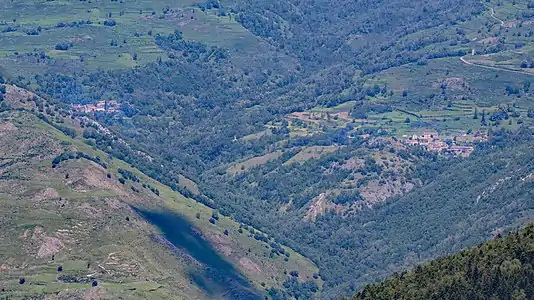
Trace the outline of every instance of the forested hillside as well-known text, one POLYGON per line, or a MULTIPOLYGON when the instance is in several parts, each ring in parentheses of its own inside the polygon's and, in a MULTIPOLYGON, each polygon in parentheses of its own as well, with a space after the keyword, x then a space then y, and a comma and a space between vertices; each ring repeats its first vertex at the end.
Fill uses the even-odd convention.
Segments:
POLYGON ((431 261, 408 272, 403 272, 379 284, 366 286, 363 290, 351 299, 355 300, 362 299, 490 299, 531 299, 534 294, 533 286, 534 274, 533 270, 534 256, 534 226, 530 225, 522 230, 512 232, 504 237, 496 233, 493 241, 487 242, 450 256, 431 261))
POLYGON ((397 65, 416 61, 425 57, 435 55, 440 57, 459 55, 457 49, 462 49, 461 45, 469 43, 462 34, 450 34, 456 24, 470 20, 485 11, 483 5, 478 1, 406 1, 402 0, 396 1, 282 1, 271 2, 261 1, 241 1, 222 1, 223 6, 226 2, 237 11, 236 20, 257 35, 264 37, 275 45, 296 56, 308 66, 320 67, 349 62, 355 65, 365 73, 388 68, 397 65), (429 46, 436 46, 436 50, 431 50, 418 51, 429 46), (422 32, 429 32, 425 35, 418 35, 422 32), (406 40, 402 38, 412 36, 406 40))
MULTIPOLYGON (((453 1, 360 0, 356 1, 287 0, 279 1, 232 0, 212 1, 25 1, 0 1, 0 72, 8 81, 60 102, 73 112, 73 119, 97 120, 103 127, 81 122, 77 137, 86 144, 134 166, 150 177, 232 219, 258 229, 275 239, 275 254, 279 242, 291 246, 320 266, 313 279, 325 283, 320 287, 298 281, 296 275, 282 287, 266 284, 273 299, 293 296, 329 298, 351 295, 363 285, 426 260, 487 240, 493 230, 512 230, 531 221, 531 155, 534 106, 532 43, 534 35, 530 0, 453 1)), ((31 100, 37 113, 55 113, 42 102, 31 100)))

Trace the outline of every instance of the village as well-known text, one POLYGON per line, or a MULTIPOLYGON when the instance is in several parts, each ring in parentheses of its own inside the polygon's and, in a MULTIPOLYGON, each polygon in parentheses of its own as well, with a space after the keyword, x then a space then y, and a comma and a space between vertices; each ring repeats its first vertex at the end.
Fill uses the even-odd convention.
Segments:
POLYGON ((87 113, 102 112, 108 113, 112 113, 116 112, 120 109, 120 105, 117 101, 113 100, 101 100, 94 104, 72 104, 71 107, 76 110, 79 111, 87 113))
POLYGON ((465 144, 472 144, 478 142, 483 142, 487 141, 487 133, 480 131, 473 133, 462 132, 458 135, 454 136, 446 136, 440 137, 437 131, 427 131, 420 135, 414 134, 410 136, 408 135, 403 135, 404 140, 407 145, 419 145, 424 147, 427 151, 449 153, 460 156, 467 157, 474 151, 474 147, 465 144))

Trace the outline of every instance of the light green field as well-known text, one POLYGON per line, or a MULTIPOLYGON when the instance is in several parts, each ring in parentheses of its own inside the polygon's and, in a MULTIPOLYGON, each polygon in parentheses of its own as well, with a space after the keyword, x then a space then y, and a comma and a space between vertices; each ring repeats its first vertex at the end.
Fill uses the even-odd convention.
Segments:
MULTIPOLYGON (((7 70, 17 75, 31 75, 45 71, 62 72, 70 72, 79 69, 96 70, 100 68, 105 69, 128 68, 143 65, 158 59, 166 60, 168 55, 155 44, 154 38, 156 34, 166 35, 178 29, 182 31, 186 39, 193 40, 234 50, 234 56, 243 58, 255 54, 261 57, 264 52, 270 51, 268 46, 262 43, 253 35, 237 23, 230 15, 218 16, 218 10, 203 11, 194 6, 195 2, 187 0, 177 1, 160 0, 156 1, 137 0, 133 1, 85 1, 68 0, 64 1, 21 1, 13 2, 3 1, 0 5, 0 20, 6 22, 0 28, 0 61, 7 70), (91 20, 92 24, 58 27, 59 22, 66 23, 91 20), (65 51, 54 50, 58 43, 71 43, 72 47, 65 51), (106 20, 115 20, 116 26, 103 25, 106 20), (40 30, 38 35, 27 35, 29 30, 40 30), (41 58, 39 53, 45 53, 46 59, 41 58), (10 27, 15 32, 4 32, 10 27), (117 44, 112 46, 112 41, 117 44)), ((239 62, 246 63, 246 59, 235 59, 239 62)))

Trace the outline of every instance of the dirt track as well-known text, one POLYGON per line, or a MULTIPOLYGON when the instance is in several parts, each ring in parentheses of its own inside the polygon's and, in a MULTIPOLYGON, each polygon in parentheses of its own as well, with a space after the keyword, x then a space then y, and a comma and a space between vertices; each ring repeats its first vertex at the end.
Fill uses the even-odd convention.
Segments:
POLYGON ((505 25, 505 22, 504 21, 500 19, 495 16, 495 12, 493 8, 490 8, 491 11, 490 16, 494 19, 500 22, 500 25, 503 26, 505 25))
POLYGON ((467 61, 465 58, 465 56, 464 56, 460 58, 461 62, 468 65, 475 66, 488 69, 496 70, 504 72, 511 72, 519 74, 534 76, 534 73, 527 72, 523 71, 519 71, 501 68, 498 67, 488 66, 467 61))

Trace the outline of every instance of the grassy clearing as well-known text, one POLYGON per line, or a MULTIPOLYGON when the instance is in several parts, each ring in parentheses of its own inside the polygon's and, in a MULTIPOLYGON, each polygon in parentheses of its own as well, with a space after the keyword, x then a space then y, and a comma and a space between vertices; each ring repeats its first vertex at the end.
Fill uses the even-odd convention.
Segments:
POLYGON ((340 148, 339 146, 311 146, 304 148, 295 155, 288 160, 289 161, 284 162, 284 165, 287 165, 295 163, 302 163, 308 160, 320 158, 323 155, 330 153, 340 148))
POLYGON ((255 157, 251 158, 239 163, 235 164, 229 168, 228 168, 227 172, 230 174, 234 175, 247 170, 254 167, 259 166, 268 162, 276 159, 280 157, 283 153, 282 151, 277 151, 269 153, 268 153, 262 156, 255 157))

